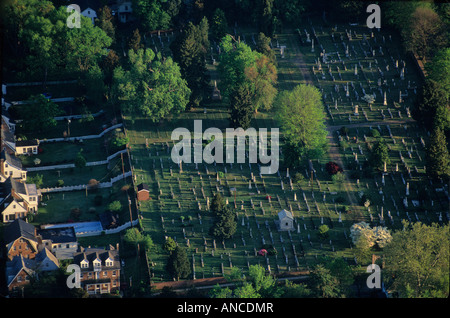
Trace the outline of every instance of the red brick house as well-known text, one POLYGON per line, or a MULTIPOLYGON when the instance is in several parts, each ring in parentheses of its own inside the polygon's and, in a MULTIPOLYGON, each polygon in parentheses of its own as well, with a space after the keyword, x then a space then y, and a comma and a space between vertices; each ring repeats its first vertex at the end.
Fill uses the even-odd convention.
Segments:
POLYGON ((17 219, 5 228, 4 233, 4 237, 6 245, 8 259, 11 260, 16 256, 20 255, 28 259, 34 259, 37 253, 39 252, 38 247, 38 239, 36 236, 36 230, 34 226, 28 223, 21 219, 17 219))
POLYGON ((74 254, 73 263, 79 266, 81 271, 81 287, 91 295, 97 294, 112 293, 120 290, 120 267, 119 251, 110 246, 109 249, 91 248, 82 248, 82 251, 74 254))
POLYGON ((137 197, 138 201, 146 201, 151 199, 149 195, 149 188, 147 184, 143 183, 142 183, 137 186, 137 197))

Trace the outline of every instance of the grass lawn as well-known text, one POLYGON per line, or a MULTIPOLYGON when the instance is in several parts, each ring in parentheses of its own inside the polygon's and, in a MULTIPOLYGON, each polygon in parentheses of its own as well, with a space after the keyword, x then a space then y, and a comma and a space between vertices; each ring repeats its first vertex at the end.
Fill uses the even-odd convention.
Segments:
MULTIPOLYGON (((349 228, 352 224, 364 220, 373 226, 381 224, 381 207, 386 227, 399 230, 402 220, 410 216, 415 222, 415 214, 425 223, 436 222, 438 213, 444 208, 443 199, 431 187, 427 189, 429 196, 420 207, 412 207, 412 200, 418 199, 420 186, 425 177, 423 168, 424 150, 419 139, 427 135, 411 123, 406 131, 401 120, 407 118, 407 107, 411 107, 415 96, 413 88, 421 83, 411 60, 402 56, 394 35, 392 42, 386 43, 384 56, 367 59, 363 53, 369 47, 362 39, 364 31, 372 46, 367 29, 355 27, 357 36, 353 36, 350 57, 346 59, 344 49, 332 42, 330 26, 316 27, 317 35, 326 52, 339 52, 346 65, 347 70, 339 63, 323 64, 324 78, 316 69, 320 51, 318 43, 313 54, 309 45, 301 47, 296 30, 286 30, 271 41, 277 54, 279 90, 291 90, 296 84, 307 83, 298 69, 298 53, 302 54, 316 85, 322 90, 327 114, 327 124, 336 126, 383 121, 382 109, 385 119, 394 120, 390 126, 393 138, 390 137, 386 125, 380 125, 381 135, 389 143, 391 160, 390 171, 401 161, 397 151, 402 151, 406 166, 402 162, 398 173, 385 175, 385 185, 382 186, 381 174, 366 173, 354 165, 354 154, 358 152, 360 163, 364 162, 368 153, 367 144, 376 141, 371 135, 370 127, 350 128, 348 147, 341 150, 344 167, 351 177, 347 189, 357 199, 362 191, 372 199, 370 210, 360 205, 351 205, 342 186, 333 183, 324 168, 329 159, 328 155, 314 162, 316 177, 312 183, 307 170, 303 171, 304 180, 290 188, 285 166, 280 167, 279 174, 260 176, 256 165, 240 164, 183 164, 183 172, 170 160, 171 133, 175 128, 184 127, 193 132, 194 119, 202 119, 203 131, 211 126, 223 130, 229 126, 226 102, 206 102, 205 109, 196 109, 168 119, 162 124, 155 125, 145 118, 124 118, 131 144, 132 166, 137 182, 149 183, 152 200, 141 204, 143 230, 150 235, 158 246, 162 246, 166 237, 172 237, 186 249, 197 278, 220 276, 236 266, 246 271, 248 265, 260 264, 276 273, 310 269, 317 261, 318 256, 344 257, 350 264, 354 265, 349 228), (235 235, 224 242, 215 241, 208 233, 213 221, 206 207, 208 197, 211 203, 214 193, 220 192, 234 209, 234 187, 236 191, 236 213, 238 225, 235 235), (295 220, 295 230, 289 233, 277 231, 274 221, 282 209, 292 209, 295 220), (360 116, 353 116, 356 91, 361 98, 363 89, 368 93, 376 92, 376 100, 370 107, 362 99, 358 100, 360 116), (380 87, 387 92, 388 105, 384 107, 382 96, 379 92, 377 67, 383 69, 389 84, 380 87), (397 69, 387 64, 392 64, 391 55, 394 59, 405 60, 407 70, 404 81, 399 79, 397 69), (266 258, 255 254, 264 244, 272 244, 278 252, 266 258), (404 186, 400 174, 410 183, 409 209, 403 208, 404 186), (322 223, 329 226, 329 236, 326 240, 319 238, 317 229, 322 223), (287 47, 284 60, 280 58, 276 42, 287 47), (408 91, 401 104, 397 103, 399 88, 404 93, 408 91), (346 98, 344 87, 348 81, 350 86, 350 98, 346 98), (257 182, 249 189, 252 172, 257 182), (411 159, 406 153, 411 147, 415 147, 411 159), (406 165, 412 169, 412 177, 407 176, 406 165), (223 172, 225 176, 217 180, 217 172, 223 172), (358 77, 354 73, 354 65, 358 65, 358 77), (394 224, 388 218, 388 211, 394 218, 394 224), (334 108, 334 100, 338 100, 338 108, 334 108), (428 199, 435 199, 433 208, 428 199), (294 247, 298 260, 298 267, 294 255, 294 247), (348 213, 340 213, 347 206, 348 213), (365 154, 360 154, 358 145, 365 154), (316 73, 311 73, 314 65, 316 73)), ((161 248, 150 255, 155 281, 171 280, 164 268, 168 257, 161 248)), ((258 112, 252 120, 251 127, 260 128, 279 127, 272 112, 258 112)), ((256 34, 255 30, 240 30, 241 40, 245 34, 248 45, 252 34, 256 34)), ((212 82, 219 79, 214 65, 208 64, 212 82)), ((345 36, 345 27, 340 26, 334 37, 345 36)), ((311 31, 311 25, 304 24, 298 29, 311 31)), ((386 41, 388 34, 376 34, 377 41, 384 35, 386 41)), ((322 25, 317 20, 314 25, 322 25)))
MULTIPOLYGON (((122 205, 122 209, 119 215, 119 222, 124 223, 130 220, 130 213, 128 207, 128 197, 126 192, 121 191, 121 187, 130 184, 130 180, 117 181, 111 188, 102 188, 95 190, 88 190, 86 194, 84 190, 65 192, 48 193, 42 195, 42 201, 45 205, 40 204, 37 215, 33 219, 33 224, 61 223, 68 222, 69 219, 74 219, 71 216, 71 208, 78 208, 82 211, 79 220, 73 221, 91 221, 98 220, 98 215, 107 209, 108 204, 116 200, 120 201, 122 205), (97 195, 103 196, 101 205, 96 205, 94 200, 97 195), (89 210, 93 208, 96 210, 89 210)), ((137 218, 134 211, 133 211, 133 219, 137 218)))
MULTIPOLYGON (((63 179, 63 186, 73 186, 83 184, 88 184, 89 180, 94 179, 100 182, 107 182, 112 178, 122 174, 122 161, 119 155, 107 164, 85 167, 80 169, 78 168, 72 168, 48 170, 28 172, 27 177, 33 177, 37 175, 43 175, 43 184, 40 188, 58 187, 58 181, 63 179)), ((129 170, 126 157, 124 157, 124 161, 125 171, 129 170)))

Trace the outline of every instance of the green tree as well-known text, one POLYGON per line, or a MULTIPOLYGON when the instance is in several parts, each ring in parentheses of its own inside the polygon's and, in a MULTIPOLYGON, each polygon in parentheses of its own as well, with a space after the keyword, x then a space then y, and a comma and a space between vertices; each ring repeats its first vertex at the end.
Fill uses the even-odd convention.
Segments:
POLYGON ((280 287, 280 288, 282 292, 282 298, 304 298, 311 297, 312 292, 311 291, 307 286, 307 285, 302 283, 298 284, 293 283, 292 281, 286 280, 285 281, 284 285, 280 287))
POLYGON ((26 183, 29 184, 35 184, 38 190, 39 189, 43 186, 43 175, 41 174, 37 174, 33 176, 27 175, 26 183))
POLYGON ((169 257, 168 262, 166 266, 167 271, 178 280, 181 278, 187 278, 191 273, 191 266, 185 250, 184 248, 177 246, 169 257))
POLYGON ((88 98, 97 103, 101 103, 106 93, 105 76, 103 71, 98 64, 94 64, 86 73, 84 83, 85 81, 86 94, 88 98))
MULTIPOLYGON (((430 79, 427 79, 419 93, 414 106, 412 113, 413 118, 420 122, 427 130, 433 130, 436 119, 436 115, 440 107, 446 109, 448 105, 447 93, 443 89, 440 83, 430 79)), ((444 123, 445 118, 439 117, 438 122, 444 123)), ((441 111, 439 113, 441 116, 446 114, 441 111)), ((441 127, 442 129, 447 127, 441 127)), ((447 112, 448 115, 448 109, 447 112)))
POLYGON ((324 122, 325 118, 322 101, 321 93, 316 87, 308 85, 297 85, 293 90, 280 92, 275 100, 276 115, 279 121, 284 135, 288 145, 290 145, 291 150, 287 155, 293 157, 288 161, 292 162, 301 161, 301 159, 311 159, 318 158, 325 153, 327 144, 327 133, 324 122))
POLYGON ((153 51, 149 49, 140 49, 136 52, 130 50, 128 54, 130 66, 130 70, 126 71, 120 66, 114 70, 113 83, 113 99, 118 102, 124 112, 131 114, 139 114, 145 116, 154 122, 158 122, 171 114, 176 114, 184 110, 188 102, 190 93, 187 83, 181 76, 179 67, 170 57, 164 58, 158 53, 156 56, 153 51))
POLYGON ((19 125, 20 129, 24 131, 32 132, 36 131, 40 132, 56 126, 57 122, 54 118, 62 113, 57 104, 52 101, 41 94, 37 95, 33 95, 27 100, 25 105, 19 113, 19 116, 22 120, 19 125))
POLYGON ((177 245, 173 238, 169 237, 168 237, 165 242, 164 245, 164 249, 168 251, 170 253, 172 253, 175 249, 177 245))
POLYGON ((213 200, 211 207, 211 211, 214 215, 214 222, 210 230, 211 235, 219 239, 227 239, 231 237, 236 232, 237 224, 235 219, 235 215, 230 208, 230 207, 223 202, 223 199, 220 194, 216 194, 213 200))
POLYGON ((98 27, 104 31, 109 38, 111 38, 113 44, 115 41, 115 32, 114 17, 111 10, 109 6, 105 5, 97 11, 99 11, 98 17, 95 22, 98 27))
POLYGON ((260 32, 258 35, 256 42, 256 46, 255 49, 259 52, 265 55, 271 62, 275 64, 276 62, 275 52, 271 49, 270 45, 271 41, 271 38, 266 36, 265 35, 264 33, 260 32))
POLYGON ((277 91, 275 87, 277 79, 277 71, 275 66, 262 54, 256 51, 252 51, 250 47, 242 42, 235 42, 232 37, 229 35, 222 39, 220 45, 222 52, 220 56, 220 61, 218 68, 221 80, 219 86, 222 96, 229 98, 235 89, 247 82, 252 91, 252 102, 255 112, 260 108, 270 109, 277 91))
POLYGON ((137 228, 133 227, 126 230, 124 237, 124 241, 129 244, 137 246, 139 244, 140 248, 143 248, 147 250, 147 251, 151 249, 154 245, 153 241, 150 235, 146 235, 137 228))
POLYGON ((376 141, 370 152, 369 157, 369 162, 374 169, 382 170, 384 169, 384 165, 386 162, 386 165, 390 164, 389 150, 387 146, 387 145, 383 139, 378 139, 380 140, 376 141))
POLYGON ((317 297, 326 298, 334 298, 339 297, 340 293, 339 286, 339 282, 337 278, 332 275, 330 270, 325 267, 321 264, 317 264, 314 268, 310 275, 310 280, 311 288, 313 292, 317 297))
POLYGON ((407 49, 417 54, 420 58, 425 59, 432 58, 432 57, 436 51, 446 46, 448 36, 447 31, 439 16, 432 8, 426 7, 417 7, 411 17, 410 24, 408 27, 403 29, 403 36, 406 48, 407 49))
POLYGON ((274 0, 258 0, 255 4, 254 16, 253 18, 257 26, 259 31, 265 34, 267 36, 271 38, 275 30, 273 8, 274 0))
POLYGON ((108 210, 109 210, 116 213, 120 212, 122 209, 122 205, 120 201, 116 200, 112 202, 108 205, 108 210))
POLYGON ((234 297, 235 298, 261 298, 261 296, 257 291, 254 286, 250 283, 244 283, 243 285, 238 287, 233 291, 234 297))
POLYGON ((276 280, 272 275, 267 275, 263 266, 259 265, 252 265, 249 267, 248 280, 253 286, 255 291, 256 292, 264 298, 270 298, 274 296, 277 292, 276 285, 276 280))
POLYGON ((217 41, 221 41, 223 37, 227 34, 228 30, 228 25, 226 17, 224 11, 218 8, 214 11, 214 13, 211 22, 211 24, 210 28, 212 37, 217 41))
POLYGON ((325 224, 323 224, 318 227, 318 234, 320 238, 324 239, 328 238, 329 235, 328 231, 329 233, 329 227, 325 224))
POLYGON ((218 283, 209 293, 209 297, 214 298, 232 298, 233 296, 233 291, 228 287, 221 287, 218 283))
POLYGON ((450 98, 450 48, 448 47, 440 50, 436 53, 432 60, 425 64, 425 68, 427 72, 428 78, 433 80, 441 84, 443 91, 447 92, 447 99, 450 98))
POLYGON ((429 142, 427 146, 426 159, 426 174, 434 179, 442 179, 446 181, 450 178, 450 157, 447 144, 446 137, 444 133, 441 129, 437 128, 433 132, 430 138, 429 142))
POLYGON ((128 47, 136 52, 140 49, 143 49, 144 47, 144 46, 141 42, 141 36, 139 31, 140 30, 136 28, 133 32, 133 33, 128 42, 128 47))
POLYGON ((208 31, 207 26, 207 22, 201 26, 200 25, 196 26, 190 22, 184 30, 177 36, 176 40, 172 42, 171 47, 173 54, 174 61, 178 63, 183 78, 186 79, 188 86, 191 91, 190 100, 187 108, 198 107, 203 99, 206 87, 208 86, 208 78, 205 60, 206 45, 208 31), (206 33, 206 40, 205 37, 205 31, 206 33))
POLYGON ((248 84, 243 84, 235 89, 230 97, 230 123, 231 127, 236 128, 242 127, 240 128, 246 129, 250 127, 252 117, 254 112, 254 108, 252 102, 252 94, 251 89, 248 84))
POLYGON ((149 32, 155 30, 164 30, 170 28, 170 16, 164 9, 162 4, 166 1, 160 0, 132 0, 133 13, 137 18, 140 24, 141 28, 144 32, 149 32))
POLYGON ((449 225, 440 226, 435 223, 430 225, 426 225, 420 222, 414 223, 403 221, 403 230, 399 230, 394 232, 392 241, 388 244, 384 250, 384 258, 385 264, 384 269, 386 273, 384 276, 389 288, 398 293, 400 297, 443 297, 447 298, 449 294, 449 260, 450 230, 449 225))
POLYGON ((86 160, 82 154, 83 149, 80 149, 80 150, 77 154, 74 161, 75 167, 79 168, 80 169, 85 167, 87 162, 86 161, 86 160))

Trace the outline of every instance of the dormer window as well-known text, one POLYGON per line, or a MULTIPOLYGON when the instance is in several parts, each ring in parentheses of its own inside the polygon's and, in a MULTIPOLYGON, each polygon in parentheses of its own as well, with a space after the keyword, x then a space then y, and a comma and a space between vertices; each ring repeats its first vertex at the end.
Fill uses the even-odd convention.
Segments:
POLYGON ((89 264, 87 260, 85 259, 81 261, 80 264, 81 268, 88 268, 89 264))
POLYGON ((98 258, 93 261, 94 270, 99 270, 101 267, 101 262, 98 258))

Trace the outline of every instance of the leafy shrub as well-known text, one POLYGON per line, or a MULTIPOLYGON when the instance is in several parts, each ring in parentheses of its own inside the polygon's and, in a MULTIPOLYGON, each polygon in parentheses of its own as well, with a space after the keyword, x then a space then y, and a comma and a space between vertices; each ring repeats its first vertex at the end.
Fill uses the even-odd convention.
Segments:
POLYGON ((333 175, 339 172, 342 172, 343 170, 337 163, 329 161, 325 166, 325 168, 329 175, 333 175))

